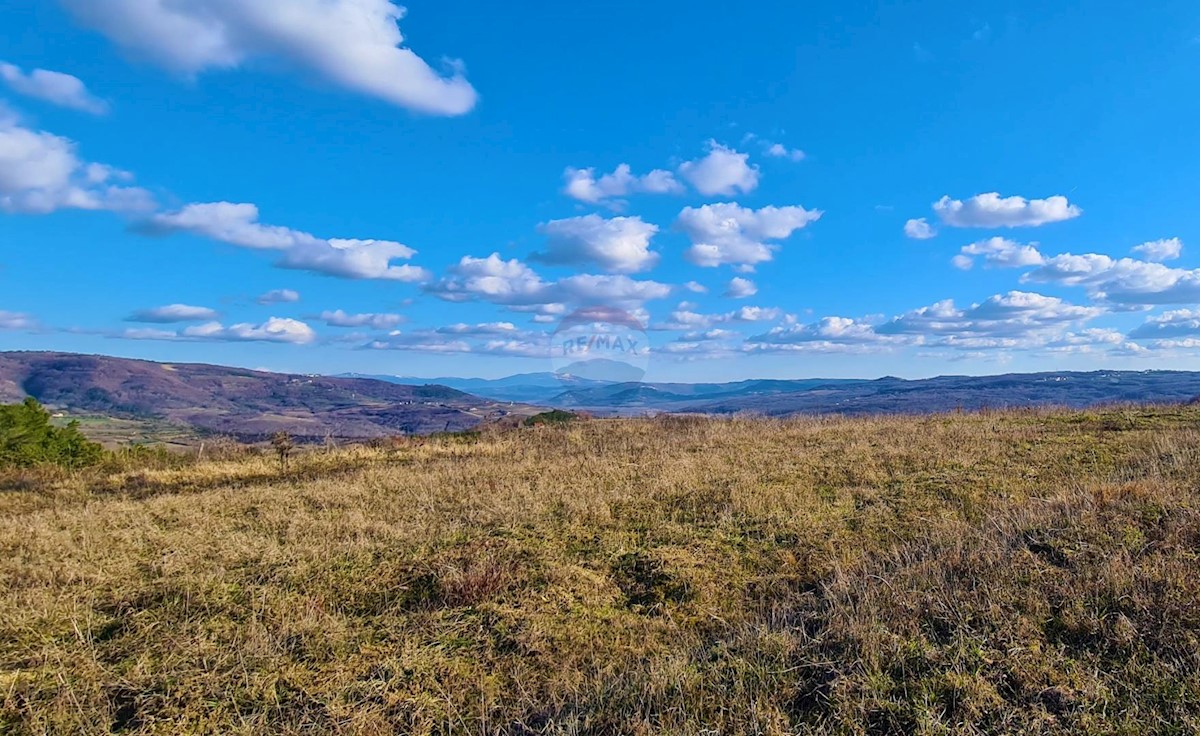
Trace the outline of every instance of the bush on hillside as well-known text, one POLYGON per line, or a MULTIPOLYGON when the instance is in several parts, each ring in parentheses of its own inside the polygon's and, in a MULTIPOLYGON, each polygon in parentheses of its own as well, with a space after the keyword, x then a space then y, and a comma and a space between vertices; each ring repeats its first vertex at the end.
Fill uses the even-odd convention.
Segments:
POLYGON ((28 467, 42 465, 55 465, 71 468, 77 468, 95 464, 103 458, 103 451, 100 445, 89 441, 78 429, 78 423, 73 421, 65 427, 54 427, 51 422, 51 416, 34 398, 28 398, 21 404, 0 406, 0 466, 28 467))
POLYGON ((525 426, 535 426, 541 424, 564 424, 575 420, 579 418, 577 414, 570 412, 556 409, 550 411, 544 412, 528 417, 524 422, 525 426))

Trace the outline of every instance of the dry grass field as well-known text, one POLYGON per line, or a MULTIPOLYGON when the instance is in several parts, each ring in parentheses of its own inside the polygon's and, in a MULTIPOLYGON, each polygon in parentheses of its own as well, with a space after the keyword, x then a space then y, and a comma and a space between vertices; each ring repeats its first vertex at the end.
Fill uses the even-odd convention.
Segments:
POLYGON ((286 471, 268 454, 190 460, 135 456, 80 473, 12 471, 0 479, 0 733, 268 734, 1196 734, 1200 725, 1200 408, 1169 407, 1077 412, 1016 412, 871 419, 709 419, 601 420, 300 453, 286 471))

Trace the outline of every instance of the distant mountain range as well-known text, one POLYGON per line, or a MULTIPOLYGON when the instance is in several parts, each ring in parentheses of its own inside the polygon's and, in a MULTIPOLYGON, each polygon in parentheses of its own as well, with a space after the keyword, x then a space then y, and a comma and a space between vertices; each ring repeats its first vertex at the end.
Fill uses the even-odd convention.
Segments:
POLYGON ((338 374, 338 378, 348 378, 378 380, 401 385, 417 386, 422 385, 441 385, 499 401, 526 402, 547 404, 555 397, 570 390, 601 388, 614 385, 609 382, 547 372, 519 374, 495 379, 447 377, 423 378, 370 374, 346 373, 338 374))
POLYGON ((517 401, 604 414, 634 414, 650 412, 697 412, 721 414, 748 411, 770 415, 803 413, 826 414, 927 413, 965 409, 1047 406, 1081 407, 1120 402, 1149 403, 1187 402, 1200 395, 1200 373, 1173 371, 1099 371, 1091 372, 1062 372, 984 376, 946 376, 912 381, 887 376, 879 379, 847 379, 749 380, 726 383, 610 383, 548 373, 522 374, 500 379, 420 378, 377 376, 372 378, 407 385, 436 383, 500 401, 517 401))
POLYGON ((273 373, 201 364, 164 363, 99 356, 43 352, 0 352, 0 403, 17 402, 30 395, 51 408, 73 414, 160 421, 202 432, 217 433, 254 441, 283 429, 302 439, 361 439, 401 434, 468 429, 487 419, 514 413, 533 413, 531 408, 500 403, 445 386, 431 385, 411 386, 376 380, 273 373))
POLYGON ((529 373, 498 379, 430 378, 348 375, 334 377, 275 373, 200 364, 164 363, 99 356, 43 352, 0 352, 0 403, 16 402, 31 395, 47 406, 70 415, 159 422, 201 433, 217 433, 255 441, 283 429, 302 439, 363 439, 390 435, 467 429, 489 420, 534 414, 543 407, 583 410, 602 416, 669 412, 723 414, 751 412, 769 415, 915 413, 1034 406, 1084 407, 1101 404, 1189 402, 1200 396, 1200 373, 1168 371, 1123 372, 1119 371, 1038 373, 975 377, 950 375, 918 381, 889 377, 873 380, 847 379, 755 380, 722 383, 616 383, 553 373, 529 373))

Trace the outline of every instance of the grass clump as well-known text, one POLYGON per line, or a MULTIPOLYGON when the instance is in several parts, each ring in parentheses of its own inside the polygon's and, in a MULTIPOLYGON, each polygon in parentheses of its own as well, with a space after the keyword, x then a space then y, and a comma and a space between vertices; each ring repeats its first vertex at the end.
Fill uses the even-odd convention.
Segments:
POLYGON ((506 431, 296 453, 285 470, 271 453, 229 453, 186 464, 102 465, 0 493, 0 733, 569 734, 1189 734, 1200 730, 1200 408, 1125 409, 1115 414, 1032 411, 863 419, 625 419, 549 425, 540 432, 506 431))

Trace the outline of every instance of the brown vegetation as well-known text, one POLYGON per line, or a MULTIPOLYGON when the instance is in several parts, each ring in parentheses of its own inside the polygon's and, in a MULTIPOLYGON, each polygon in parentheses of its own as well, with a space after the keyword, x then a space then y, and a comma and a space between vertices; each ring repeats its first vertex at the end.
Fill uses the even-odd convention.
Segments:
POLYGON ((9 477, 0 493, 0 733, 342 733, 385 734, 918 733, 1191 734, 1200 729, 1200 407, 1083 413, 1026 412, 881 419, 710 419, 602 420, 297 453, 285 470, 271 452, 188 461, 132 457, 91 470, 9 477))

